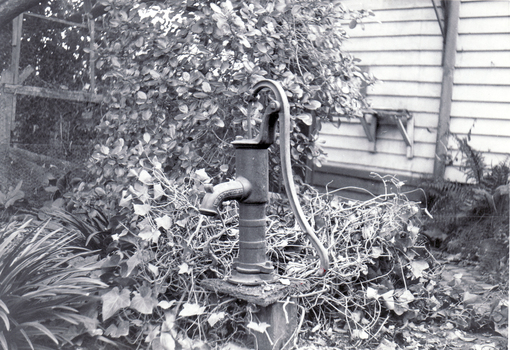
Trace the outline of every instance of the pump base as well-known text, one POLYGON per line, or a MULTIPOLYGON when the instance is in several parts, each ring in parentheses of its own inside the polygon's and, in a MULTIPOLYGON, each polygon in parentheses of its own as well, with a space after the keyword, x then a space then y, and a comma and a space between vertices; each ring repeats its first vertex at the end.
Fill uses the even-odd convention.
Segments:
POLYGON ((235 259, 232 270, 232 275, 227 279, 230 283, 251 286, 255 286, 263 284, 272 283, 276 281, 278 277, 274 272, 274 268, 271 262, 267 261, 263 263, 243 263, 238 260, 240 259, 235 259))
POLYGON ((288 296, 305 292, 310 289, 310 283, 305 280, 290 280, 290 285, 286 285, 279 283, 268 284, 256 286, 235 285, 225 280, 217 279, 206 279, 201 282, 201 286, 208 290, 232 296, 238 299, 244 300, 260 306, 268 306, 280 300, 285 300, 288 296))
POLYGON ((219 294, 223 294, 255 304, 258 310, 253 315, 255 320, 260 323, 265 323, 269 325, 266 332, 262 333, 255 331, 251 331, 255 341, 255 349, 260 350, 289 350, 292 346, 292 339, 297 336, 299 329, 297 329, 297 305, 291 296, 297 294, 305 292, 310 289, 310 283, 305 280, 289 280, 290 284, 275 283, 256 286, 240 285, 235 285, 225 280, 215 279, 206 279, 201 282, 201 286, 208 290, 213 291, 219 294))
POLYGON ((270 274, 258 273, 254 274, 248 273, 242 273, 237 271, 233 271, 231 276, 226 280, 233 284, 239 284, 249 286, 256 286, 261 285, 267 283, 271 283, 275 282, 278 278, 278 276, 272 273, 270 274))

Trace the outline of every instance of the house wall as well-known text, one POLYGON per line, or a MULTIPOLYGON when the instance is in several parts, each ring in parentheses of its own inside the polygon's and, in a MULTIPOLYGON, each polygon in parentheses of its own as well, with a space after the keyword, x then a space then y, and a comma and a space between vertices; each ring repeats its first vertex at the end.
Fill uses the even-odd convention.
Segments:
POLYGON ((369 142, 359 121, 355 118, 351 119, 341 118, 341 125, 338 129, 333 123, 324 125, 320 134, 325 150, 328 154, 326 166, 314 169, 312 183, 322 186, 333 180, 329 187, 359 186, 381 192, 380 181, 367 176, 370 171, 382 175, 391 174, 409 182, 433 174, 434 158, 442 78, 442 61, 443 39, 431 0, 376 0, 360 1, 350 0, 342 2, 348 9, 371 9, 376 15, 353 29, 346 28, 347 33, 351 38, 344 43, 345 50, 361 60, 360 65, 365 67, 380 81, 367 89, 367 97, 374 109, 407 109, 413 116, 415 125, 414 136, 414 157, 410 159, 406 157, 406 146, 401 135, 395 126, 380 126, 377 133, 376 153, 372 152, 373 144, 369 142))
MULTIPOLYGON (((475 150, 482 151, 487 165, 496 165, 508 158, 510 153, 510 1, 462 1, 460 8, 459 28, 450 125, 450 132, 463 139, 471 129, 471 139, 470 144, 475 150)), ((466 181, 464 174, 459 168, 462 158, 458 151, 457 143, 452 139, 449 145, 453 163, 445 168, 445 178, 454 181, 466 181)))
MULTIPOLYGON (((345 49, 361 60, 360 64, 381 81, 367 89, 367 97, 374 109, 407 109, 413 116, 415 124, 414 139, 414 158, 406 158, 406 146, 396 127, 380 127, 377 136, 377 152, 371 152, 373 145, 368 140, 358 120, 341 118, 341 125, 338 129, 333 123, 324 125, 320 135, 327 153, 327 164, 321 168, 316 168, 309 179, 314 185, 334 187, 356 186, 379 193, 384 190, 379 181, 369 176, 370 172, 394 175, 410 184, 419 184, 422 179, 433 175, 442 79, 443 39, 431 0, 347 0, 342 3, 349 9, 371 9, 376 15, 353 29, 345 28, 350 38, 344 43, 345 49)), ((450 132, 464 138, 471 129, 471 144, 474 149, 483 151, 487 164, 494 165, 505 159, 510 152, 510 1, 461 1, 450 127, 450 132)), ((448 145, 453 163, 445 168, 445 179, 466 182, 465 174, 459 168, 462 160, 457 149, 456 143, 452 137, 448 145)), ((348 197, 359 197, 362 191, 349 189, 348 197)))

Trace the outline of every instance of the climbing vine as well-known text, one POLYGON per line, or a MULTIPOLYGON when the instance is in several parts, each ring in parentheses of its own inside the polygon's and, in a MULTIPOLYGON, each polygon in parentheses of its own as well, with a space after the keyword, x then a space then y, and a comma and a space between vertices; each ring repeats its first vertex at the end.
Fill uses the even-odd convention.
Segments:
MULTIPOLYGON (((353 26, 370 13, 349 11, 338 1, 305 1, 288 3, 268 1, 245 2, 235 1, 185 3, 168 1, 151 6, 136 0, 101 0, 108 12, 105 31, 98 49, 97 67, 107 72, 103 77, 109 91, 107 95, 108 110, 98 127, 99 136, 93 156, 88 166, 93 179, 80 189, 90 203, 114 210, 125 192, 136 180, 143 169, 154 167, 163 169, 171 178, 178 181, 203 168, 215 179, 233 175, 231 140, 246 131, 248 114, 255 125, 260 118, 262 106, 249 107, 250 88, 261 79, 278 80, 287 92, 293 117, 292 155, 297 165, 303 168, 308 160, 320 166, 325 156, 316 141, 321 122, 334 114, 355 115, 367 106, 359 88, 373 79, 357 67, 355 58, 343 51, 342 43, 347 37, 344 27, 353 26)), ((278 160, 273 151, 271 169, 278 171, 278 160)))

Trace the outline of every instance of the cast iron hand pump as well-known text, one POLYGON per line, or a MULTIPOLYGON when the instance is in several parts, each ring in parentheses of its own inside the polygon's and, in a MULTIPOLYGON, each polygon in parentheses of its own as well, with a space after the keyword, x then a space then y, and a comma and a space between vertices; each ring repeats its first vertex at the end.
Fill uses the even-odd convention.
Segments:
POLYGON ((283 176, 286 190, 292 209, 301 228, 309 237, 320 258, 321 266, 320 275, 324 274, 328 268, 329 262, 328 253, 321 243, 308 223, 299 202, 296 192, 292 174, 290 150, 290 132, 291 128, 289 104, 284 90, 277 82, 270 80, 263 80, 254 86, 254 98, 264 89, 269 89, 274 96, 275 100, 270 102, 265 111, 260 131, 256 138, 245 139, 240 137, 233 142, 236 152, 236 180, 229 182, 206 187, 206 193, 200 208, 200 212, 205 215, 218 215, 217 207, 225 200, 237 200, 239 204, 239 255, 233 266, 230 282, 248 285, 257 285, 275 280, 274 269, 270 261, 266 257, 266 241, 265 237, 266 221, 265 210, 268 199, 268 147, 275 141, 276 123, 280 119, 280 152, 283 176))

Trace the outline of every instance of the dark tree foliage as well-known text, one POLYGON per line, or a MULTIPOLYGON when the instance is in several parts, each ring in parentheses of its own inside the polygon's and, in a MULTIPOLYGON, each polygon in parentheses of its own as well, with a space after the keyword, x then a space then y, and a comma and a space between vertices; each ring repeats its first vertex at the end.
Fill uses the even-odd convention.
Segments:
POLYGON ((16 17, 23 12, 29 10, 35 6, 41 3, 45 3, 45 0, 0 0, 0 28, 6 26, 16 17))

